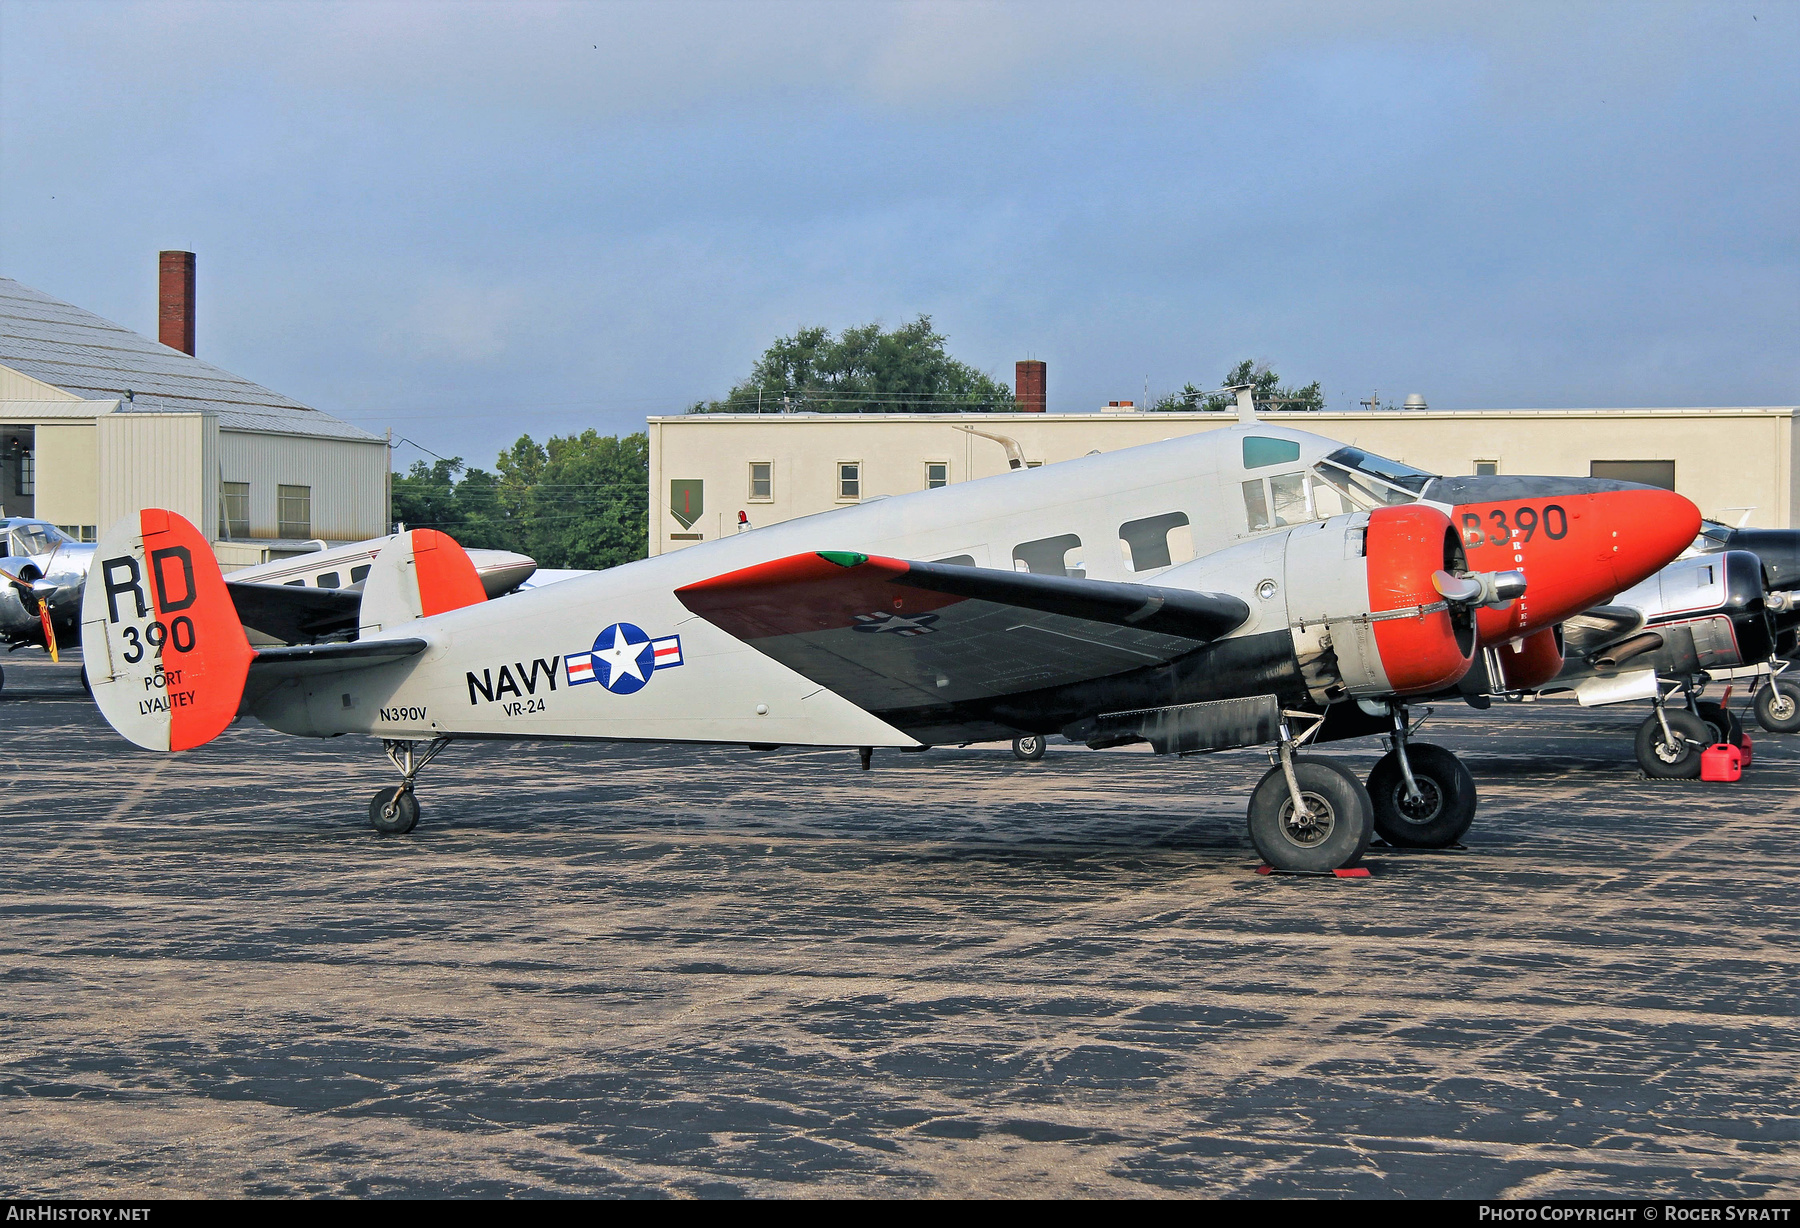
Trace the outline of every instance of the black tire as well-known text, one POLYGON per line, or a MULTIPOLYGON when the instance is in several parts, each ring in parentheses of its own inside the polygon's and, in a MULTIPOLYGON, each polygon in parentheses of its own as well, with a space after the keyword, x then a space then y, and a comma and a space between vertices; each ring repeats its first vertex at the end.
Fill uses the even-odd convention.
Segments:
POLYGON ((0 668, 0 690, 3 690, 4 686, 4 670, 0 668))
POLYGON ((92 699, 92 693, 91 684, 83 666, 80 675, 80 682, 85 695, 92 699))
POLYGON ((1293 768, 1307 808, 1319 817, 1310 825, 1295 825, 1293 800, 1283 772, 1278 765, 1262 778, 1251 797, 1248 810, 1248 829, 1253 844, 1271 869, 1323 873, 1351 865, 1362 857, 1373 834, 1372 809, 1368 793, 1353 772, 1327 761, 1298 759, 1293 768))
POLYGON ((1783 678, 1776 678, 1757 692, 1754 702, 1754 712, 1758 723, 1766 730, 1773 733, 1789 733, 1800 731, 1800 684, 1783 678))
POLYGON ((1374 829, 1391 845, 1403 848, 1443 848, 1452 846, 1469 830, 1478 807, 1477 791, 1471 773, 1455 754, 1434 744, 1408 743, 1408 761, 1422 796, 1422 803, 1409 802, 1397 753, 1391 752, 1379 760, 1370 774, 1367 787, 1372 800, 1374 829))
POLYGON ((377 791, 370 804, 370 823, 381 834, 404 834, 411 831, 416 826, 419 815, 419 806, 415 796, 410 790, 403 790, 401 786, 391 786, 377 791), (390 802, 393 806, 392 814, 386 813, 390 802))
POLYGON ((1728 709, 1713 701, 1698 701, 1693 710, 1716 734, 1714 745, 1721 742, 1736 745, 1741 744, 1743 729, 1740 719, 1728 709))
POLYGON ((1683 709, 1664 709, 1670 731, 1680 744, 1678 748, 1666 745, 1660 722, 1654 712, 1640 727, 1635 742, 1636 759, 1647 776, 1660 779, 1694 779, 1699 777, 1702 751, 1710 744, 1713 731, 1698 715, 1683 709))
POLYGON ((1038 734, 1030 734, 1015 738, 1012 743, 1012 752, 1018 759, 1030 762, 1042 760, 1046 752, 1046 737, 1038 734))

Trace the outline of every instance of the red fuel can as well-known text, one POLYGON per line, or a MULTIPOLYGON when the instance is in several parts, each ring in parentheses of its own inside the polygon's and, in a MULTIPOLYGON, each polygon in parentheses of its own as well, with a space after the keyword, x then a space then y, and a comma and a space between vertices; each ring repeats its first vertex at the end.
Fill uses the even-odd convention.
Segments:
POLYGON ((1728 743, 1718 743, 1702 751, 1700 779, 1704 781, 1730 782, 1740 779, 1742 762, 1738 748, 1728 743))
POLYGON ((1744 733, 1737 744, 1740 754, 1742 767, 1747 767, 1751 765, 1753 757, 1753 745, 1752 740, 1748 733, 1744 733))

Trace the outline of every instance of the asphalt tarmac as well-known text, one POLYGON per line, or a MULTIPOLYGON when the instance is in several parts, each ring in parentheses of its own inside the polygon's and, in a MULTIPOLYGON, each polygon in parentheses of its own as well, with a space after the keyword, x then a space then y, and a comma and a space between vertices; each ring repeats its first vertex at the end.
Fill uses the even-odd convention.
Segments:
MULTIPOLYGON (((0 1191, 29 1196, 225 1195, 1793 1196, 1800 1192, 1800 1030, 1796 1019, 1799 740, 1760 733, 1749 773, 1735 786, 1642 781, 1629 751, 1640 708, 1590 712, 1562 703, 1439 711, 1420 736, 1464 754, 1484 798, 1466 849, 1429 855, 1374 848, 1367 881, 1258 877, 1242 809, 1267 760, 1248 751, 1183 761, 1058 745, 1036 766, 997 748, 878 754, 868 775, 850 751, 462 743, 425 771, 417 831, 382 839, 367 826, 368 796, 395 777, 371 739, 301 740, 244 721, 207 748, 170 758, 136 750, 114 735, 62 671, 25 652, 1 659, 0 739, 7 803, 0 815, 0 1191)), ((1380 753, 1372 742, 1330 748, 1362 770, 1380 753)))

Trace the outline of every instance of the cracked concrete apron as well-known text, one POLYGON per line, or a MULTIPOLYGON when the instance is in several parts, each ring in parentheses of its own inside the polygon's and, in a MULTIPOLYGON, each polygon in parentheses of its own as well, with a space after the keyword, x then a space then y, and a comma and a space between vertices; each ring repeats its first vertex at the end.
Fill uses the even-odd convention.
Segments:
MULTIPOLYGON (((1257 878, 1241 813, 1266 760, 1248 752, 1181 761, 1057 746, 1042 765, 1017 764, 1003 748, 877 755, 874 773, 857 772, 854 752, 482 744, 455 746, 422 777, 423 821, 410 837, 380 839, 366 826, 367 797, 393 775, 369 739, 293 740, 246 722, 203 750, 168 759, 129 748, 82 701, 10 662, 0 720, 3 779, 0 967, 0 1187, 13 1194, 698 1194, 1793 1195, 1800 1187, 1796 1094, 1795 799, 1800 743, 1758 733, 1756 762, 1739 786, 1640 781, 1629 744, 1641 711, 1585 712, 1563 704, 1440 714, 1421 735, 1465 754, 1484 796, 1467 851, 1422 856, 1375 848, 1367 882, 1257 878)), ((1379 749, 1349 742, 1329 750, 1365 771, 1379 749)))

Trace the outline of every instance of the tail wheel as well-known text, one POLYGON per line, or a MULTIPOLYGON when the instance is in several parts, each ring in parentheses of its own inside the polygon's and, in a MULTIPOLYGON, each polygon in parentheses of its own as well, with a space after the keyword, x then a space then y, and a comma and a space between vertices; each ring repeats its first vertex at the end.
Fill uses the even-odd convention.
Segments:
POLYGON ((1013 754, 1019 759, 1025 761, 1037 761, 1043 759, 1046 752, 1046 740, 1043 735, 1029 734, 1014 739, 1012 743, 1013 754))
POLYGON ((1407 848, 1444 848, 1455 844, 1470 828, 1477 809, 1477 793, 1472 775, 1456 755, 1436 745, 1410 742, 1406 751, 1420 797, 1410 798, 1397 753, 1390 752, 1377 763, 1368 780, 1375 830, 1392 846, 1407 848))
POLYGON ((1754 710, 1757 721, 1764 729, 1774 733, 1789 733, 1800 730, 1800 684, 1783 678, 1776 678, 1756 693, 1754 710))
POLYGON ((1741 720, 1727 708, 1715 701, 1701 701, 1695 704, 1695 712, 1717 735, 1714 739, 1714 745, 1721 742, 1736 745, 1741 743, 1743 732, 1741 720))
POLYGON ((1355 863, 1362 856, 1373 834, 1372 807, 1368 793, 1354 773, 1324 760, 1296 759, 1293 769, 1307 812, 1299 812, 1282 769, 1278 766, 1265 775, 1252 794, 1247 815, 1250 838, 1265 862, 1275 870, 1327 872, 1355 863))
POLYGON ((401 786, 389 786, 376 792, 370 804, 370 821, 375 830, 383 834, 404 834, 411 831, 416 825, 419 817, 419 805, 412 791, 401 786))
POLYGON ((1636 738, 1635 749, 1637 760, 1647 776, 1660 779, 1693 779, 1699 776, 1702 752, 1711 742, 1714 731, 1695 713, 1684 710, 1666 709, 1664 715, 1674 740, 1673 745, 1663 732, 1662 723, 1654 713, 1641 725, 1636 738))

